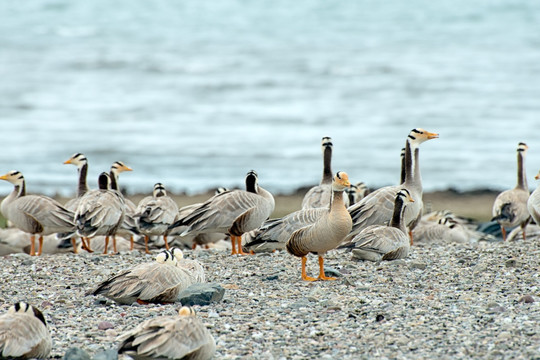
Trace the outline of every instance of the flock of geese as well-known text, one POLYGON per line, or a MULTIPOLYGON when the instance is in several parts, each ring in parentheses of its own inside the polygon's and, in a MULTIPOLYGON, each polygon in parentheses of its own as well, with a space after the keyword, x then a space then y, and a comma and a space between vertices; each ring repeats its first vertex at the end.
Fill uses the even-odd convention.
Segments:
MULTIPOLYGON (((88 161, 82 153, 75 154, 64 163, 77 166, 79 176, 77 196, 63 205, 48 196, 26 194, 25 178, 18 170, 11 171, 0 178, 13 184, 14 189, 1 203, 1 212, 14 227, 30 235, 30 254, 35 255, 35 238, 39 238, 37 256, 42 253, 43 237, 53 234, 60 239, 68 239, 73 245, 73 252, 77 251, 76 240, 80 239, 82 249, 92 252, 91 239, 104 237, 104 254, 108 253, 109 243, 112 239, 113 254, 117 252, 116 235, 130 239, 130 250, 134 248, 134 238, 144 237, 144 251, 149 253, 155 237, 162 237, 165 249, 160 250, 154 261, 125 270, 102 282, 86 295, 101 295, 121 304, 174 302, 180 291, 193 284, 206 281, 203 268, 197 261, 185 259, 181 250, 170 244, 186 246, 206 245, 230 237, 232 254, 246 255, 254 252, 284 250, 301 259, 301 278, 306 281, 335 280, 325 274, 324 257, 329 250, 339 249, 350 252, 354 258, 371 261, 402 259, 408 256, 413 241, 434 239, 468 239, 473 235, 464 220, 449 212, 433 212, 423 215, 422 184, 419 163, 419 147, 426 141, 438 138, 438 134, 418 128, 409 133, 401 153, 400 184, 380 188, 368 194, 365 184, 351 185, 348 174, 342 171, 332 173, 331 162, 333 145, 330 137, 322 138, 323 174, 320 184, 310 189, 304 197, 301 209, 277 219, 269 219, 276 206, 272 194, 260 186, 256 171, 247 172, 244 189, 218 189, 215 195, 204 202, 179 208, 160 182, 155 184, 152 195, 144 198, 136 205, 119 192, 118 174, 132 169, 119 161, 112 164, 110 171, 101 173, 98 179, 98 189, 90 190, 87 184, 88 161), (319 263, 318 278, 308 276, 306 269, 308 253, 317 254, 319 263)), ((148 320, 119 338, 119 352, 138 358, 181 358, 188 355, 198 359, 209 359, 215 351, 215 341, 190 308, 182 308, 178 317, 148 320)), ((43 313, 26 303, 17 303, 0 317, 0 357, 45 357, 50 352, 51 344, 43 313), (16 327, 20 332, 9 331, 16 327)), ((540 193, 538 189, 529 197, 524 164, 527 145, 518 143, 518 181, 516 187, 500 193, 493 206, 493 219, 499 223, 505 240, 507 229, 520 225, 525 238, 525 229, 532 217, 537 224, 540 219, 540 193)))

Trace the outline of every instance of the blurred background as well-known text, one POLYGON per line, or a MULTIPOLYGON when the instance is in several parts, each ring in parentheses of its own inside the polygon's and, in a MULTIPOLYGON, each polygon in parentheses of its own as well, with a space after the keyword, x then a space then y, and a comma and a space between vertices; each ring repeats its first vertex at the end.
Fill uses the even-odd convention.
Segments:
MULTIPOLYGON (((400 151, 410 130, 418 126, 440 134, 440 138, 422 144, 420 154, 424 190, 507 189, 516 184, 516 146, 522 140, 530 146, 526 163, 530 188, 536 187, 533 177, 540 168, 540 2, 536 0, 444 0, 330 1, 326 0, 262 1, 221 0, 144 1, 3 0, 0 5, 0 115, 1 133, 0 174, 16 168, 25 174, 28 193, 74 195, 77 177, 75 167, 61 164, 74 153, 81 152, 89 158, 89 185, 96 188, 97 175, 119 159, 135 170, 121 175, 120 184, 129 192, 150 193, 155 182, 163 182, 172 193, 196 194, 219 186, 242 187, 247 170, 256 169, 262 186, 273 192, 285 194, 319 182, 322 174, 321 137, 331 136, 334 144, 333 171, 347 171, 352 181, 363 181, 372 188, 399 182, 400 151)), ((1 185, 0 194, 10 193, 12 186, 1 185)))

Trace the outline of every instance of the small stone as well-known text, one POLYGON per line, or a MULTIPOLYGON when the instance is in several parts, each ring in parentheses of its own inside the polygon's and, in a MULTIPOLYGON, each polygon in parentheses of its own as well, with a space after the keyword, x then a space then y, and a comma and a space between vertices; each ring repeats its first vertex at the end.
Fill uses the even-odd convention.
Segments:
POLYGON ((184 290, 178 295, 177 300, 180 303, 185 306, 204 305, 208 305, 212 303, 222 301, 225 291, 223 287, 216 283, 197 283, 190 286, 184 290))
POLYGON ((91 360, 91 358, 89 354, 85 351, 84 350, 79 348, 74 347, 67 350, 63 358, 65 360, 91 360))
POLYGON ((118 358, 118 354, 117 349, 108 349, 110 350, 103 351, 96 354, 94 356, 92 360, 117 360, 118 358))
POLYGON ((505 266, 510 268, 514 268, 519 266, 519 261, 517 259, 513 258, 506 260, 505 265, 505 266))
POLYGON ((116 337, 118 335, 117 331, 111 328, 112 329, 107 329, 105 332, 106 335, 110 337, 116 337))
POLYGON ((112 323, 105 321, 103 321, 98 324, 98 329, 101 330, 105 330, 114 328, 114 325, 112 323))
POLYGON ((524 295, 517 301, 520 303, 534 303, 535 301, 535 299, 530 295, 524 295))
POLYGON ((412 262, 409 264, 409 268, 412 269, 418 269, 422 270, 426 269, 427 265, 427 264, 420 262, 412 262))
POLYGON ((340 271, 334 268, 328 266, 324 266, 324 270, 325 276, 330 277, 342 277, 343 275, 340 271))
POLYGON ((269 276, 264 279, 266 281, 278 280, 279 278, 279 276, 277 275, 271 275, 273 276, 269 276))
POLYGON ((379 314, 377 315, 376 316, 375 322, 376 320, 376 322, 380 322, 384 320, 385 319, 384 315, 379 314))

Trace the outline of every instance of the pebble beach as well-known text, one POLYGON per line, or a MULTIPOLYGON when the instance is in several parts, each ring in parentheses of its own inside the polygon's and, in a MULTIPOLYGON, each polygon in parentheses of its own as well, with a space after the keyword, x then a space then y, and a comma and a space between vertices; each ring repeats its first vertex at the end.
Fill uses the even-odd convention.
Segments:
MULTIPOLYGON (((480 241, 473 244, 416 244, 407 259, 379 263, 355 261, 343 250, 332 250, 326 257, 327 272, 340 276, 336 281, 306 283, 300 279, 300 260, 285 252, 263 253, 250 256, 231 256, 227 250, 209 249, 185 250, 185 258, 196 259, 205 267, 207 281, 220 284, 226 290, 222 300, 206 306, 195 306, 196 312, 214 336, 217 346, 216 359, 430 359, 465 359, 476 358, 499 359, 540 359, 540 278, 539 274, 540 244, 538 235, 507 242, 480 241)), ((14 301, 24 300, 40 308, 44 313, 53 338, 52 358, 63 358, 68 349, 77 347, 96 359, 117 346, 116 337, 146 319, 158 316, 175 316, 181 304, 118 305, 102 297, 85 296, 85 292, 115 273, 144 262, 153 261, 153 256, 137 251, 127 251, 114 255, 59 253, 34 257, 21 253, 3 257, 1 270, 0 313, 5 312, 14 301)), ((316 256, 309 255, 307 272, 315 275, 318 270, 316 256)))

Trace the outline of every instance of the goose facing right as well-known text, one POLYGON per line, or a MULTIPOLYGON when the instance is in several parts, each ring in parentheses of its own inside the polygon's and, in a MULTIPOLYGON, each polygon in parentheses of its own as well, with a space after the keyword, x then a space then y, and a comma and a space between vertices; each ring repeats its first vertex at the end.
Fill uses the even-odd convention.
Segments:
POLYGON ((119 341, 118 353, 127 355, 135 359, 178 359, 207 360, 212 358, 216 350, 215 340, 201 320, 196 315, 194 311, 191 307, 183 307, 178 311, 178 316, 172 317, 158 317, 144 321, 133 329, 123 334, 116 339, 119 341))
POLYGON ((39 309, 24 302, 18 302, 11 306, 6 313, 0 316, 0 359, 31 359, 36 358, 43 359, 48 357, 52 347, 52 340, 45 318, 39 309))
POLYGON ((289 253, 293 255, 301 258, 301 276, 303 280, 310 281, 314 281, 318 279, 306 275, 306 268, 307 256, 310 252, 318 255, 319 263, 319 273, 318 280, 336 280, 334 278, 326 276, 324 270, 324 256, 326 252, 335 248, 339 245, 351 230, 352 224, 351 218, 343 201, 343 191, 351 185, 346 172, 337 172, 333 179, 332 188, 332 195, 330 207, 325 209, 327 211, 312 224, 301 228, 292 233, 286 244, 286 248, 289 253))
POLYGON ((4 175, 0 176, 0 180, 6 180, 14 185, 14 189, 2 202, 0 206, 1 211, 5 218, 12 222, 14 226, 23 231, 31 234, 31 244, 30 255, 35 256, 35 236, 39 234, 39 246, 37 256, 41 255, 43 244, 43 236, 58 233, 68 233, 74 231, 75 226, 73 222, 73 212, 67 209, 55 200, 49 197, 42 195, 27 195, 24 176, 20 171, 13 170, 4 175))
POLYGON ((530 220, 530 216, 527 204, 529 196, 529 192, 526 177, 525 158, 528 147, 524 142, 519 142, 517 149, 517 185, 512 189, 501 192, 496 198, 493 205, 492 212, 493 217, 491 221, 496 220, 500 225, 504 242, 506 240, 506 228, 521 226, 523 239, 526 239, 526 227, 530 220))

